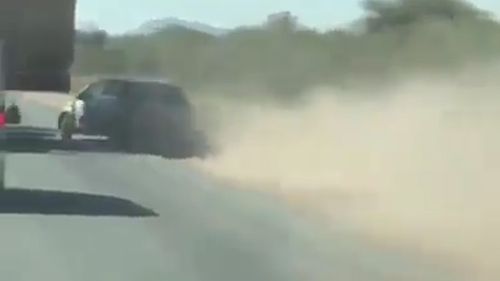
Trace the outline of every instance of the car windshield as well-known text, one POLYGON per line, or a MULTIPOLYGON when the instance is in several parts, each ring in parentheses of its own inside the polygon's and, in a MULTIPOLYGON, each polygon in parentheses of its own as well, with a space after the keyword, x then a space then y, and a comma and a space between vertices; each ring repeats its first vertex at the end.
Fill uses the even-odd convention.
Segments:
POLYGON ((500 203, 500 132, 498 123, 500 119, 500 1, 486 0, 261 0, 177 1, 155 0, 0 0, 0 251, 0 280, 105 281, 335 281, 500 281, 500 203))

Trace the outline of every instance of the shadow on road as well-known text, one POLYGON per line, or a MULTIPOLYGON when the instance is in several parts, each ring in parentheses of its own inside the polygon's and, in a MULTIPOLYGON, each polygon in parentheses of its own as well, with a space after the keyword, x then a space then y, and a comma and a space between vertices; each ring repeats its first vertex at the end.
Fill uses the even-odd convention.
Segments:
MULTIPOLYGON (((129 200, 110 196, 68 192, 37 190, 18 188, 0 189, 0 214, 32 214, 55 215, 96 216, 146 217, 159 216, 154 211, 141 206, 129 200)), ((77 142, 77 146, 63 145, 58 135, 57 130, 44 128, 21 126, 14 126, 1 129, 0 153, 8 152, 35 153, 47 153, 55 150, 82 151, 97 151, 108 152, 112 151, 103 141, 77 142)))
POLYGON ((72 141, 71 143, 62 143, 58 130, 49 128, 32 127, 26 126, 11 126, 4 130, 5 140, 1 147, 2 150, 6 152, 27 153, 48 153, 52 151, 84 152, 107 152, 124 153, 114 147, 106 139, 84 139, 72 141))
POLYGON ((87 216, 105 216, 128 217, 150 217, 159 216, 154 211, 141 206, 129 200, 119 198, 111 196, 77 193, 13 188, 0 191, 0 214, 31 214, 54 215, 87 216))
MULTIPOLYGON (((0 144, 0 150, 5 152, 24 153, 34 153, 43 154, 55 151, 64 151, 70 153, 94 152, 103 153, 132 154, 151 154, 149 153, 127 151, 114 145, 110 141, 103 137, 79 136, 75 139, 69 142, 63 142, 58 130, 51 128, 47 128, 24 126, 10 126, 0 131, 0 134, 3 134, 5 141, 0 144)), ((171 155, 155 155, 173 159, 182 159, 196 157, 202 157, 206 154, 202 151, 186 152, 175 152, 171 155)))

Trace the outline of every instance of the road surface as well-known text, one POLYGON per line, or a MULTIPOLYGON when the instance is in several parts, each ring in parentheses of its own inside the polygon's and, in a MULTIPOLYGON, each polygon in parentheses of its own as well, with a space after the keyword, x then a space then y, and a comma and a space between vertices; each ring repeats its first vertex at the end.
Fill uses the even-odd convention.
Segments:
MULTIPOLYGON (((400 250, 383 248, 360 236, 341 229, 329 232, 293 215, 284 204, 264 195, 237 191, 191 168, 188 162, 162 159, 158 157, 99 152, 91 153, 55 152, 48 154, 12 154, 7 157, 6 185, 9 190, 0 196, 0 273, 9 280, 91 281, 204 280, 216 281, 313 280, 371 281, 386 280, 461 280, 448 267, 431 259, 400 250)), ((30 101, 21 103, 24 113, 24 122, 29 125, 55 126, 57 113, 53 108, 30 101)))

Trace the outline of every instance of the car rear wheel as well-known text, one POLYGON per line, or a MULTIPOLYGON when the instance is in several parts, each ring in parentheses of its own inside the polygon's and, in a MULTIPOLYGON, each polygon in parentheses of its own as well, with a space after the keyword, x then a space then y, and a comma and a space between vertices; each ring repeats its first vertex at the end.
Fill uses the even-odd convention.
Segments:
POLYGON ((128 145, 131 152, 152 154, 170 158, 184 158, 191 157, 193 153, 189 132, 191 128, 186 128, 181 124, 177 124, 170 111, 164 106, 160 104, 151 102, 147 102, 138 108, 133 115, 128 132, 128 145))

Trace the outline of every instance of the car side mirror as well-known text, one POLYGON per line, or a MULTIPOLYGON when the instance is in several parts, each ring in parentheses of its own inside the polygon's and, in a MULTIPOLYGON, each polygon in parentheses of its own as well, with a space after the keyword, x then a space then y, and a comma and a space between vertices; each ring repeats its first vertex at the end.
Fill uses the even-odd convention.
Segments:
POLYGON ((88 100, 90 96, 88 92, 84 92, 80 94, 76 97, 79 100, 84 101, 88 100))

